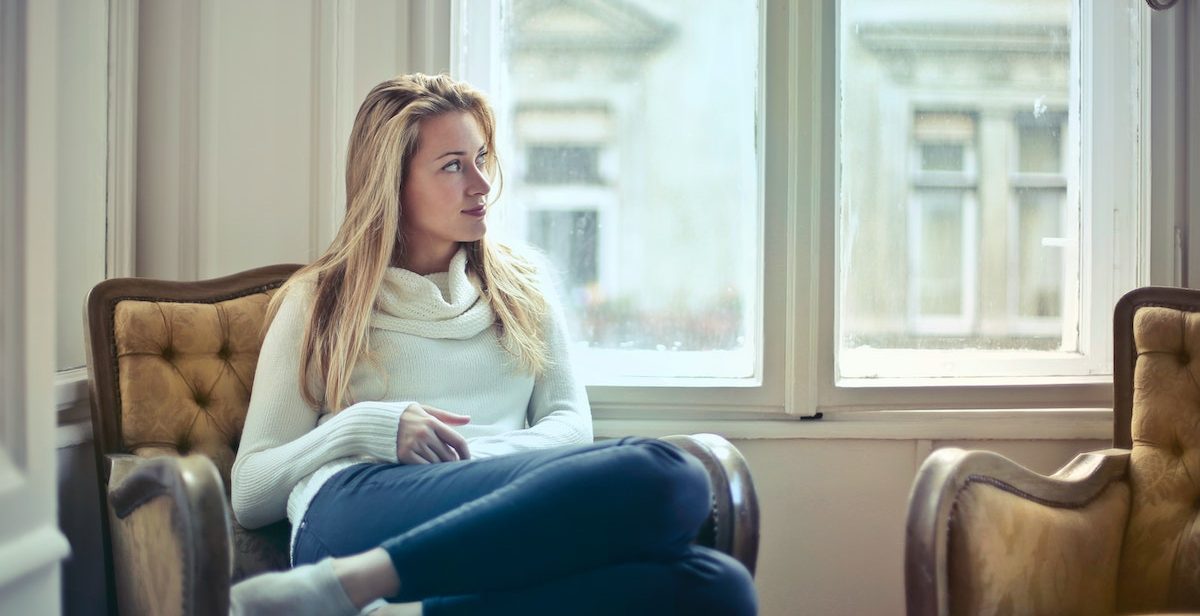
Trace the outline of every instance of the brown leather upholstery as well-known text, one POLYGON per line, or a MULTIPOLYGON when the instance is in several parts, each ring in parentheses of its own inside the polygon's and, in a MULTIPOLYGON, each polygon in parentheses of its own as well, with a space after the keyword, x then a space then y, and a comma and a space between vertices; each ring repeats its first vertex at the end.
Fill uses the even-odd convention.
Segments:
MULTIPOLYGON (((116 279, 103 282, 90 293, 87 307, 88 359, 97 460, 102 495, 109 493, 114 456, 129 454, 142 458, 198 454, 214 463, 227 502, 230 473, 244 423, 262 338, 263 321, 270 296, 299 266, 287 265, 257 269, 221 279, 188 283, 133 279, 116 279)), ((103 525, 109 550, 107 568, 112 609, 119 594, 123 613, 157 613, 161 606, 152 603, 155 588, 186 588, 186 583, 168 574, 178 569, 169 565, 172 559, 139 559, 137 550, 145 547, 144 541, 129 539, 137 535, 167 537, 167 528, 154 528, 161 516, 138 514, 133 520, 146 520, 136 527, 125 521, 103 525), (129 579, 142 579, 141 570, 152 570, 163 579, 148 587, 129 583, 129 579)), ((285 521, 253 532, 232 523, 232 579, 286 567, 289 527, 285 521)), ((188 510, 177 503, 175 511, 188 510)))
POLYGON ((260 332, 270 293, 258 293, 212 304, 174 303, 129 300, 120 302, 115 308, 114 325, 121 396, 122 434, 126 449, 138 456, 199 453, 213 460, 228 487, 238 436, 243 427, 262 338, 260 332))
POLYGON ((1051 477, 1042 477, 992 453, 939 450, 923 463, 910 496, 905 569, 908 614, 1110 614, 1200 610, 1200 291, 1149 287, 1128 293, 1118 304, 1114 316, 1114 446, 1122 448, 1084 454, 1051 477))
POLYGON ((128 455, 112 456, 112 486, 108 520, 111 528, 113 559, 123 565, 116 576, 116 594, 122 613, 193 616, 209 615, 224 616, 229 611, 229 594, 213 589, 228 589, 230 582, 230 518, 219 476, 213 463, 203 456, 161 456, 148 460, 128 455))
POLYGON ((1133 317, 1136 357, 1133 375, 1132 450, 1128 481, 1134 494, 1122 553, 1118 608, 1125 612, 1179 609, 1200 609, 1200 528, 1197 524, 1200 507, 1200 311, 1200 307, 1147 306, 1137 310, 1133 317))

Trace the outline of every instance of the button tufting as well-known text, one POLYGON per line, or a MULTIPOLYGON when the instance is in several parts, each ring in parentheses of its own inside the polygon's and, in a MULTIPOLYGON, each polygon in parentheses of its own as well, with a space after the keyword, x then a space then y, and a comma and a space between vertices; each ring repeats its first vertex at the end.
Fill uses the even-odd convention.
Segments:
POLYGON ((1179 353, 1178 358, 1180 364, 1185 365, 1189 364, 1191 360, 1190 355, 1186 351, 1179 353))
POLYGON ((172 347, 168 346, 162 350, 161 354, 164 359, 168 361, 172 361, 175 356, 175 352, 172 347))
POLYGON ((228 361, 231 357, 232 353, 230 349, 227 344, 222 346, 219 350, 217 355, 220 359, 228 361))
POLYGON ((194 397, 196 404, 203 408, 209 404, 209 400, 207 396, 201 393, 196 393, 194 397))

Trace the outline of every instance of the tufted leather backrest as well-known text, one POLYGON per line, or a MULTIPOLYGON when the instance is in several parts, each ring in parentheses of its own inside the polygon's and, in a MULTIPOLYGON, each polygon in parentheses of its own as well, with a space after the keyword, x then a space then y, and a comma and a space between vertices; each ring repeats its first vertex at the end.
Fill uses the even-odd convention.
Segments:
MULTIPOLYGON (((110 455, 131 454, 143 457, 197 453, 212 459, 220 474, 228 497, 231 470, 246 415, 263 334, 264 317, 271 296, 300 266, 280 265, 251 270, 216 280, 181 282, 128 278, 103 281, 90 292, 86 309, 89 383, 91 389, 93 430, 101 499, 107 496, 110 455)), ((287 566, 288 525, 285 521, 251 532, 233 523, 234 579, 287 566)), ((108 516, 101 516, 105 543, 109 542, 108 516)), ((106 568, 112 590, 111 562, 106 568)))
MULTIPOLYGON (((1130 308, 1132 325, 1132 366, 1131 383, 1122 386, 1122 366, 1116 366, 1118 416, 1124 401, 1132 410, 1128 425, 1132 444, 1129 478, 1132 495, 1130 516, 1125 534, 1118 585, 1118 611, 1200 610, 1200 423, 1200 292, 1144 297, 1140 305, 1130 308)), ((1121 347, 1118 343, 1117 364, 1122 361, 1121 347)))
POLYGON ((125 300, 115 305, 114 326, 120 394, 121 438, 127 451, 143 457, 200 453, 214 461, 229 493, 230 472, 244 422, 262 338, 261 330, 272 290, 207 304, 125 300))

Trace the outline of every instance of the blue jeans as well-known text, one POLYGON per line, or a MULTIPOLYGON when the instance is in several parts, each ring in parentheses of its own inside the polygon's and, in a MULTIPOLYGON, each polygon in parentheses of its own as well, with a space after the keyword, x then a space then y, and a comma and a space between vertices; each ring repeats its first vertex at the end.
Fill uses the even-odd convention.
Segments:
POLYGON ((297 533, 293 556, 297 565, 383 547, 390 556, 401 581, 401 593, 389 600, 400 602, 422 600, 425 615, 476 614, 642 614, 737 615, 757 612, 752 578, 741 564, 722 553, 690 544, 710 509, 711 493, 707 475, 699 461, 668 443, 651 439, 628 438, 586 445, 556 448, 482 459, 429 465, 363 464, 344 469, 324 484, 312 502, 297 533))

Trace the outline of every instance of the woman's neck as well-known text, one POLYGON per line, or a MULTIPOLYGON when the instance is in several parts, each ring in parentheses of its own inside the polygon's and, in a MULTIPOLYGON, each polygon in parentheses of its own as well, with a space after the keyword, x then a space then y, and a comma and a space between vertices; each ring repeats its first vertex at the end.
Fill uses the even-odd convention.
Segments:
MULTIPOLYGON (((404 268, 417 274, 422 275, 448 271, 450 262, 458 250, 458 243, 453 243, 437 247, 416 246, 413 242, 409 242, 404 254, 399 258, 394 257, 391 265, 404 268)), ((393 254, 399 254, 398 250, 393 254)))

